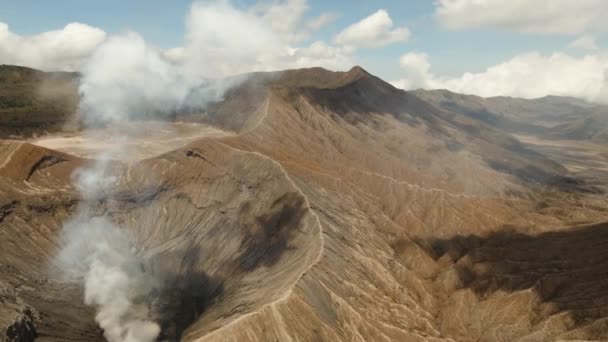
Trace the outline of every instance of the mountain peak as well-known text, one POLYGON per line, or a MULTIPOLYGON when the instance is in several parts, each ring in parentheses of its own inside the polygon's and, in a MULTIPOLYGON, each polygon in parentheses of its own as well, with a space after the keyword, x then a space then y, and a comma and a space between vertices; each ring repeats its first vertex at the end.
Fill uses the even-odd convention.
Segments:
POLYGON ((275 80, 275 83, 287 86, 322 88, 338 88, 356 81, 371 77, 373 76, 360 66, 355 66, 346 72, 338 72, 329 70, 319 67, 287 70, 279 72, 278 76, 275 80))
POLYGON ((359 75, 364 76, 362 75, 368 76, 371 74, 368 72, 360 66, 357 65, 353 67, 348 71, 348 74, 357 75, 359 75))

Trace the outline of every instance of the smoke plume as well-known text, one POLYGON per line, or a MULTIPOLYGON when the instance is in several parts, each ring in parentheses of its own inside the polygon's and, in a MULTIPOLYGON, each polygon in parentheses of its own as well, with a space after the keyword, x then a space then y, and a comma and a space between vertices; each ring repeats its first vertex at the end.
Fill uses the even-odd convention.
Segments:
MULTIPOLYGON (((104 332, 106 339, 111 342, 151 342, 156 340, 160 333, 160 327, 148 310, 152 294, 163 286, 162 281, 144 271, 145 260, 141 260, 142 251, 138 251, 136 241, 124 227, 118 227, 106 213, 113 193, 121 178, 115 160, 120 160, 125 163, 138 163, 125 157, 125 149, 131 137, 130 129, 125 129, 126 123, 132 120, 153 120, 157 123, 182 110, 203 109, 208 102, 220 100, 227 89, 243 79, 238 77, 223 79, 206 77, 207 68, 201 66, 197 71, 195 59, 186 58, 180 62, 169 61, 162 51, 151 46, 137 33, 130 32, 121 35, 110 37, 93 52, 83 67, 80 86, 81 98, 79 111, 86 128, 101 125, 117 128, 106 130, 114 135, 101 137, 113 142, 111 148, 100 153, 91 164, 76 171, 73 176, 74 187, 80 192, 82 199, 73 218, 63 226, 62 247, 57 257, 60 269, 64 270, 69 280, 78 282, 84 287, 84 303, 96 308, 95 319, 104 332)), ((146 177, 153 177, 151 169, 146 177)))
POLYGON ((190 60, 179 63, 169 62, 161 51, 147 44, 141 36, 133 32, 109 38, 95 50, 83 68, 80 90, 82 96, 80 111, 86 123, 106 122, 118 122, 130 119, 142 119, 146 118, 165 119, 169 114, 186 109, 203 109, 208 102, 220 100, 227 89, 243 79, 236 77, 225 79, 209 78, 198 72, 194 72, 190 60))
POLYGON ((58 258, 62 266, 67 267, 68 275, 75 281, 81 281, 84 286, 84 304, 95 306, 97 310, 95 318, 99 325, 104 331, 104 335, 108 341, 140 342, 155 341, 160 331, 159 325, 149 320, 146 303, 138 303, 137 300, 147 295, 146 275, 141 271, 138 260, 134 254, 130 237, 121 229, 116 226, 105 217, 90 217, 86 215, 80 215, 64 227, 65 248, 59 254, 58 258))
POLYGON ((77 170, 74 174, 74 185, 82 195, 82 200, 73 218, 64 225, 62 236, 62 248, 57 257, 58 264, 69 281, 80 282, 84 288, 84 303, 96 307, 95 319, 104 332, 106 339, 111 342, 154 342, 161 331, 158 324, 148 319, 149 315, 145 299, 158 281, 145 273, 132 238, 127 231, 118 227, 104 213, 107 208, 100 208, 99 202, 109 196, 118 179, 108 157, 112 151, 107 152, 89 166, 77 170))

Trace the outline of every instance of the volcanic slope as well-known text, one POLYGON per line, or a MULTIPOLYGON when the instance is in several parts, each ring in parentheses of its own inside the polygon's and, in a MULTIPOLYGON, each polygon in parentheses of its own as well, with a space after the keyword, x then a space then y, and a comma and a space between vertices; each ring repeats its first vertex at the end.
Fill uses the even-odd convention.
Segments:
MULTIPOLYGON (((233 136, 201 139, 177 150, 138 162, 115 161, 112 170, 120 179, 115 189, 97 204, 99 212, 107 214, 134 235, 141 258, 168 284, 156 297, 146 299, 154 318, 161 323, 164 338, 207 341, 321 341, 541 341, 561 339, 607 339, 608 287, 602 277, 606 267, 606 211, 601 191, 569 175, 565 167, 527 148, 516 139, 472 117, 434 105, 394 87, 357 67, 341 74, 318 68, 254 75, 227 94, 225 100, 209 107, 206 120, 220 129, 235 131, 233 136)), ((22 142, 2 141, 0 151, 0 231, 4 244, 0 259, 5 301, 1 314, 8 334, 38 335, 41 340, 101 340, 91 309, 81 304, 81 290, 56 278, 49 261, 56 252, 61 225, 73 213, 80 197, 70 183, 71 172, 91 161, 22 142)))

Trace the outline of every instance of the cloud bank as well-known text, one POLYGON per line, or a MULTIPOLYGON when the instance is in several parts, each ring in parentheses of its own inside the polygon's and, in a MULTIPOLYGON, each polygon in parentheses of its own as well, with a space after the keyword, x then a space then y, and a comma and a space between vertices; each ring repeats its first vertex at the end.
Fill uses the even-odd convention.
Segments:
POLYGON ((103 30, 80 23, 70 23, 63 28, 31 36, 21 36, 10 31, 9 26, 5 23, 0 22, 0 63, 22 65, 47 70, 75 71, 80 69, 84 61, 106 38, 106 34, 103 30))
POLYGON ((322 26, 332 17, 328 14, 322 14, 308 22, 304 20, 304 15, 308 9, 306 2, 301 0, 289 0, 285 2, 277 2, 270 5, 257 5, 245 10, 238 9, 228 3, 195 3, 188 15, 186 45, 168 52, 173 55, 174 60, 184 59, 189 60, 190 69, 206 68, 206 75, 223 76, 255 71, 266 71, 305 67, 320 66, 333 69, 347 69, 352 66, 354 57, 350 51, 338 46, 332 46, 322 41, 315 41, 307 45, 300 45, 300 41, 306 38, 311 30, 322 26))
MULTIPOLYGON (((264 71, 317 66, 345 70, 355 64, 354 51, 339 44, 333 45, 323 41, 306 42, 312 33, 335 19, 336 14, 324 12, 315 17, 306 17, 309 6, 306 0, 286 0, 271 2, 259 2, 247 8, 237 8, 227 1, 211 2, 194 2, 186 17, 186 34, 184 38, 184 45, 162 51, 151 46, 146 47, 149 63, 152 50, 156 50, 161 59, 179 66, 196 77, 220 77, 255 71, 264 71)), ((61 29, 30 36, 22 36, 10 31, 8 25, 0 22, 0 64, 16 64, 51 71, 80 71, 86 68, 88 58, 99 58, 98 49, 109 50, 108 45, 116 45, 118 41, 129 35, 139 49, 142 43, 148 45, 140 35, 138 39, 133 39, 138 33, 130 32, 117 35, 109 35, 101 29, 79 23, 71 23, 61 29)), ((399 39, 408 30, 403 28, 388 30, 392 24, 385 11, 379 16, 375 14, 369 18, 378 18, 380 39, 384 42, 399 39)))
POLYGON ((482 28, 494 28, 525 33, 544 34, 578 34, 586 31, 606 28, 605 18, 608 14, 608 2, 601 0, 562 0, 540 1, 518 0, 437 0, 435 4, 434 18, 444 27, 451 30, 462 30, 482 28))
POLYGON ((428 55, 421 53, 408 53, 403 55, 400 61, 405 77, 391 83, 396 86, 405 89, 425 88, 436 89, 446 89, 456 92, 479 95, 484 97, 495 96, 509 96, 527 98, 534 98, 550 95, 572 96, 600 102, 608 102, 608 59, 602 54, 591 54, 578 58, 561 52, 545 55, 535 52, 531 52, 516 56, 502 63, 489 67, 485 71, 477 73, 465 73, 458 77, 448 77, 435 75, 431 70, 431 66, 428 60, 428 55))

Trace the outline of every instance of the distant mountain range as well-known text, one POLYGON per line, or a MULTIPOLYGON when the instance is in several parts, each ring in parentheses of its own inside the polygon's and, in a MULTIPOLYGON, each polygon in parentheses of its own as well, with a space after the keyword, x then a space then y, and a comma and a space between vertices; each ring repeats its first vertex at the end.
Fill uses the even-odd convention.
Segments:
POLYGON ((412 93, 420 98, 446 110, 457 112, 471 117, 508 132, 519 134, 535 134, 551 139, 561 139, 590 140, 604 143, 608 142, 608 106, 587 102, 579 99, 568 97, 551 96, 535 99, 525 99, 506 97, 497 97, 483 98, 478 96, 457 94, 446 90, 417 90, 412 93))

